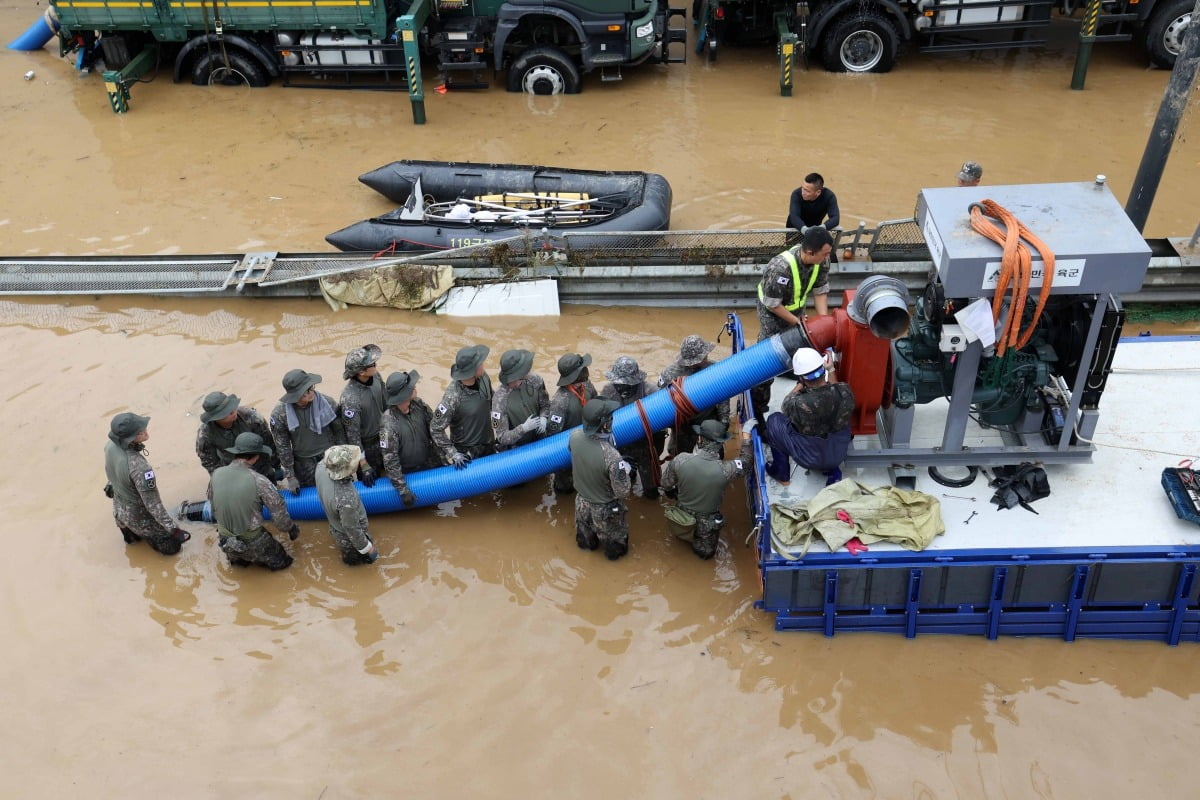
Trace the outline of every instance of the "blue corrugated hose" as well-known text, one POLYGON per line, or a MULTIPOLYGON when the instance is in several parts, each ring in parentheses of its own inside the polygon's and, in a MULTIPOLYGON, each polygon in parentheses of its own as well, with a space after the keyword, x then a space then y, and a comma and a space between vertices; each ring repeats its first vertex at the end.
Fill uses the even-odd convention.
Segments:
POLYGON ((49 40, 57 31, 57 27, 52 27, 51 23, 43 16, 32 24, 23 34, 8 45, 8 49, 20 51, 34 51, 42 49, 49 40))
MULTIPOLYGON (((417 501, 415 507, 435 505, 450 500, 469 497, 528 481, 570 466, 568 439, 571 431, 565 431, 516 449, 477 459, 460 471, 449 466, 408 474, 406 480, 417 501)), ((804 334, 796 327, 722 360, 686 379, 683 392, 696 409, 708 408, 778 375, 790 366, 790 354, 805 344, 804 334)), ((373 488, 355 482, 368 514, 403 510, 402 500, 385 476, 380 476, 373 488)), ((644 430, 635 405, 620 408, 614 415, 613 432, 617 446, 623 446, 644 437, 644 430)), ((284 491, 283 495, 290 515, 297 520, 325 519, 325 515, 314 488, 304 488, 298 496, 284 491)), ((668 391, 657 391, 642 402, 652 428, 658 430, 674 425, 675 408, 668 391)))

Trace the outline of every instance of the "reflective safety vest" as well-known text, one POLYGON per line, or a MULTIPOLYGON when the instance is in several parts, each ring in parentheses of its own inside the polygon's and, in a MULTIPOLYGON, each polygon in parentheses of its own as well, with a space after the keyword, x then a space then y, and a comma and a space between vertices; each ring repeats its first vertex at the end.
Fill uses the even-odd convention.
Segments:
MULTIPOLYGON (((802 289, 799 265, 793 252, 790 248, 780 255, 790 264, 792 275, 793 299, 790 304, 785 304, 784 308, 793 313, 803 307, 811 290, 815 284, 819 271, 820 263, 812 265, 812 269, 806 285, 802 289)), ((761 280, 758 286, 758 297, 760 302, 765 298, 761 280)))

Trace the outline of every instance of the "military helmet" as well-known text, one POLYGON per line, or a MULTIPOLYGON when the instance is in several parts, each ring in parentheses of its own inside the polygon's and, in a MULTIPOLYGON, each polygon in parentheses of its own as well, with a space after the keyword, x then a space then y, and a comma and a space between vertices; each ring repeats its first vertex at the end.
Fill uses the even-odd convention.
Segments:
POLYGON ((123 412, 115 416, 111 421, 109 439, 122 447, 128 447, 136 436, 146 429, 150 418, 146 416, 141 416, 131 412, 123 412))
POLYGON ((375 344, 368 344, 350 351, 345 358, 343 379, 350 379, 372 366, 376 364, 382 353, 381 349, 375 344))
POLYGON ((680 364, 686 366, 694 366, 703 362, 707 356, 714 348, 715 344, 705 341, 701 336, 693 334, 686 337, 681 344, 679 360, 680 364))
POLYGON ((620 402, 599 398, 593 398, 587 402, 582 411, 583 428, 586 434, 594 434, 598 432, 606 421, 610 419, 615 411, 621 407, 620 402))
POLYGON ((362 458, 362 451, 360 447, 355 445, 335 445, 325 450, 324 463, 328 475, 335 480, 344 480, 354 475, 362 458))
POLYGON ((605 377, 614 384, 633 385, 639 385, 645 381, 646 373, 640 369, 637 361, 630 356, 620 356, 615 362, 610 370, 605 373, 605 377))
POLYGON ((557 367, 560 374, 557 384, 561 388, 577 382, 585 369, 591 364, 592 358, 587 354, 568 353, 560 357, 557 363, 557 367))

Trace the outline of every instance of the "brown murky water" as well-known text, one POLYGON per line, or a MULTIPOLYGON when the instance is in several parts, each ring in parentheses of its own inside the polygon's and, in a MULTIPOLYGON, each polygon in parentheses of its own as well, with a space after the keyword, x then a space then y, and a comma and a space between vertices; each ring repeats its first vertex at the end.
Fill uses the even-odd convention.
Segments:
MULTIPOLYGON (((574 547, 571 509, 539 485, 371 521, 384 555, 374 567, 344 568, 322 524, 304 523, 293 568, 281 574, 230 571, 204 525, 175 560, 120 543, 104 496, 100 452, 110 416, 128 408, 152 415, 150 453, 168 503, 202 495, 205 478, 191 450, 202 394, 219 387, 266 411, 277 399, 281 374, 296 365, 321 374, 336 394, 343 353, 368 340, 383 346, 385 370, 417 367, 427 399, 441 394, 452 353, 465 342, 534 349, 543 375, 566 348, 592 353, 601 365, 626 352, 657 373, 685 333, 716 334, 722 313, 568 308, 559 320, 459 320, 360 308, 332 315, 319 301, 184 301, 86 298, 0 302, 8 470, 0 488, 4 524, 0 795, 14 797, 547 797, 1191 797, 1200 685, 1193 646, 1123 643, 779 634, 753 604, 760 593, 739 491, 727 498, 730 528, 715 561, 700 562, 665 532, 653 503, 633 502, 631 556, 614 565, 574 547)), ((799 176, 818 168, 839 193, 847 221, 907 216, 920 186, 946 184, 964 158, 983 161, 989 183, 1088 179, 1102 171, 1124 199, 1166 80, 1121 45, 1100 47, 1085 93, 1067 92, 1072 52, 1066 37, 1048 52, 908 59, 892 75, 854 78, 810 71, 791 101, 776 97, 770 52, 725 50, 720 64, 641 70, 616 87, 589 81, 583 96, 531 101, 501 91, 429 97, 429 126, 414 127, 401 96, 269 90, 202 91, 160 80, 134 88, 134 113, 113 117, 96 76, 81 79, 53 55, 0 52, 0 251, 11 254, 224 252, 266 247, 295 252, 324 249, 323 234, 387 207, 354 177, 392 158, 468 159, 656 170, 675 186, 675 228, 777 225, 799 176)), ((1200 148, 1183 130, 1146 232, 1187 235, 1199 220, 1200 148)), ((22 32, 41 8, 25 3, 0 7, 3 41, 22 32)))

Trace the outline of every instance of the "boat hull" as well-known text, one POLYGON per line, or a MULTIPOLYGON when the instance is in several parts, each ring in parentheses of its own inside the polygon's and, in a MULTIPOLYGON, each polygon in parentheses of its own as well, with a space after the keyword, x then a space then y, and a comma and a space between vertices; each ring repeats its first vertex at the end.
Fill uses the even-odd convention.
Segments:
POLYGON ((522 165, 413 161, 396 161, 360 176, 360 181, 397 203, 408 203, 418 183, 424 203, 447 203, 458 199, 519 193, 553 196, 584 195, 612 209, 601 218, 583 219, 566 214, 549 219, 532 216, 513 221, 412 218, 413 213, 403 208, 350 225, 325 237, 327 242, 342 251, 405 251, 450 249, 512 237, 526 231, 656 231, 669 229, 672 197, 671 187, 664 177, 655 173, 594 171, 522 165))

